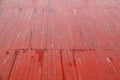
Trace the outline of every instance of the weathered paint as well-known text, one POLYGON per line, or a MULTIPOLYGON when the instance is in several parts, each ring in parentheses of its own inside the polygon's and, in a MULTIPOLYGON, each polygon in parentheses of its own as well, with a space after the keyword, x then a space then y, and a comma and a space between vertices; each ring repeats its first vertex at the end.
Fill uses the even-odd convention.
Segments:
POLYGON ((0 0, 0 80, 120 80, 120 14, 120 0, 0 0))

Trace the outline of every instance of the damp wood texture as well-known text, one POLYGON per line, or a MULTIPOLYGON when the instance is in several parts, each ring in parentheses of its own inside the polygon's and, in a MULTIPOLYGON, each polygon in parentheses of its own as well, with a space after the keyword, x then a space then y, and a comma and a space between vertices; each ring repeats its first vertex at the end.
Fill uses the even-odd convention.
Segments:
POLYGON ((0 80, 120 80, 120 0, 0 0, 0 80))

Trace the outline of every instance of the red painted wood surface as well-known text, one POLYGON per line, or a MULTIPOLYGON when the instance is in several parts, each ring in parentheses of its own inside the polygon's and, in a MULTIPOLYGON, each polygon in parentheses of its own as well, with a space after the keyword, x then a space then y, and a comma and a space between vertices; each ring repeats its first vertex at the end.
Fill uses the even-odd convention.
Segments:
POLYGON ((0 0, 0 80, 120 80, 120 14, 120 0, 0 0))

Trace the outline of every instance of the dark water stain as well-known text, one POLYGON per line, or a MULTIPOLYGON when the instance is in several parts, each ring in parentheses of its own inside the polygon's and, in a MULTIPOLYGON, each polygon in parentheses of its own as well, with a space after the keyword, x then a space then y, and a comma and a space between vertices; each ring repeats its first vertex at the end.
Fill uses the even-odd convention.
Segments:
POLYGON ((34 59, 34 56, 31 56, 32 59, 34 59))
MULTIPOLYGON (((41 50, 37 49, 39 50, 35 50, 35 52, 38 56, 38 60, 40 68, 41 68, 41 72, 43 72, 43 68, 42 70, 43 66, 43 59, 45 50, 41 50)), ((42 78, 43 74, 39 75, 41 76, 41 80, 42 80, 42 78)), ((31 58, 33 58, 32 56, 31 58)))
POLYGON ((10 51, 11 50, 7 50, 5 53, 7 54, 5 55, 9 55, 10 51))
POLYGON ((63 62, 62 53, 63 55, 62 50, 60 50, 60 58, 62 71, 62 80, 67 80, 65 78, 65 74, 63 62))
POLYGON ((44 50, 35 50, 35 53, 38 54, 38 61, 42 64, 43 57, 44 53, 44 50))
POLYGON ((35 61, 35 56, 31 56, 32 61, 35 62, 36 60, 35 61))
POLYGON ((69 66, 72 66, 72 63, 69 63, 69 66))
POLYGON ((25 53, 27 51, 24 49, 22 49, 22 53, 25 53))
POLYGON ((15 50, 14 53, 17 57, 17 53, 18 54, 20 50, 15 50))
POLYGON ((12 52, 14 51, 14 54, 17 55, 18 54, 20 50, 8 50, 4 53, 6 53, 6 55, 8 55, 12 52))
POLYGON ((11 65, 10 72, 8 76, 8 79, 6 80, 9 80, 12 73, 12 71, 14 67, 18 54, 20 50, 13 50, 15 55, 14 60, 13 58, 13 63, 11 65))

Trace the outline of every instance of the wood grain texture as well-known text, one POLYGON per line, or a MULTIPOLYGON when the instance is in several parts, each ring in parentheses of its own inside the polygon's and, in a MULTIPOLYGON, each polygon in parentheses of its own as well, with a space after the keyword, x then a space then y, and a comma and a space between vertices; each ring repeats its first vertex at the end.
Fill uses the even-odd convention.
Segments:
POLYGON ((120 0, 0 0, 0 80, 120 80, 120 14, 120 0))

